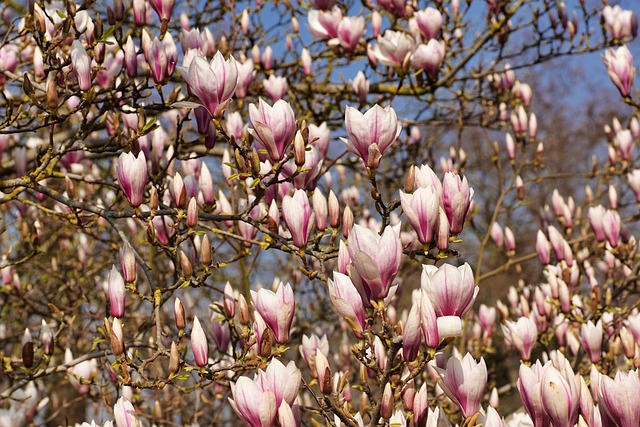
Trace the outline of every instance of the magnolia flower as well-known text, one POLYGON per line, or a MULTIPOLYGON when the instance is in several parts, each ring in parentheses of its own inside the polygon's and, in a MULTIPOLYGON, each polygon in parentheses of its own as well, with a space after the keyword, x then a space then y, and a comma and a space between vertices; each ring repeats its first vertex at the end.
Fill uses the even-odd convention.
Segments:
POLYGON ((635 76, 636 71, 633 64, 633 58, 629 49, 625 46, 620 46, 617 50, 609 49, 605 52, 605 56, 602 57, 603 62, 607 69, 609 76, 614 84, 618 89, 623 97, 630 96, 632 86, 635 76))
POLYGON ((409 222, 416 232, 421 243, 428 244, 432 239, 435 228, 437 224, 440 199, 436 189, 431 184, 427 187, 418 187, 413 194, 407 194, 400 190, 400 198, 403 211, 409 222))
POLYGON ((527 317, 522 317, 516 322, 510 321, 506 321, 505 325, 502 325, 502 329, 507 342, 519 351, 521 359, 526 361, 530 360, 531 352, 537 340, 538 332, 535 322, 527 317))
POLYGON ((294 137, 296 129, 295 115, 289 103, 283 100, 279 100, 271 106, 260 98, 258 107, 253 104, 249 105, 249 114, 251 123, 253 128, 250 131, 254 137, 259 148, 266 150, 268 158, 275 163, 282 160, 287 149, 294 137))
POLYGON ((283 284, 281 281, 275 293, 273 291, 263 288, 257 291, 251 291, 252 298, 256 309, 274 334, 275 338, 278 343, 286 343, 289 339, 290 330, 294 315, 295 305, 295 299, 293 290, 290 284, 283 284))
POLYGON ((147 180, 147 165, 145 156, 143 151, 140 151, 137 157, 130 153, 123 153, 119 156, 116 168, 117 171, 119 184, 133 208, 141 205, 145 187, 147 180))
POLYGON ((386 297, 400 266, 402 247, 399 235, 392 227, 386 227, 381 236, 369 229, 356 224, 348 235, 348 251, 355 270, 358 274, 351 274, 352 280, 360 280, 362 285, 358 288, 364 303, 368 304, 371 299, 380 299, 386 297))
POLYGON ((445 56, 446 48, 444 42, 439 42, 432 38, 427 44, 421 44, 416 48, 411 56, 411 64, 412 68, 425 70, 433 77, 437 77, 439 71, 445 56))
POLYGON ((428 294, 431 301, 438 316, 462 316, 471 306, 480 288, 475 285, 473 274, 469 265, 467 263, 457 268, 449 264, 444 264, 439 268, 432 265, 423 265, 423 269, 421 277, 421 288, 428 294))
POLYGON ((485 362, 482 357, 478 364, 468 352, 461 360, 454 356, 449 358, 447 362, 446 369, 437 369, 441 377, 439 383, 447 395, 462 411, 465 417, 470 417, 475 414, 480 410, 480 401, 482 400, 487 381, 487 371, 485 362))
POLYGON ((293 196, 286 195, 282 203, 282 216, 292 236, 294 244, 300 248, 305 248, 308 237, 314 225, 313 214, 311 213, 309 201, 305 191, 301 189, 295 191, 293 196))
POLYGON ((231 56, 226 62, 219 50, 209 64, 204 58, 198 56, 193 59, 188 68, 180 67, 178 69, 183 78, 189 86, 189 90, 197 97, 212 117, 221 117, 236 89, 238 82, 238 70, 235 59, 231 56))
POLYGON ((70 52, 71 62, 78 81, 79 88, 83 91, 87 91, 91 89, 91 60, 80 40, 74 40, 70 52))
POLYGON ((404 63, 406 58, 412 54, 415 48, 416 41, 410 34, 403 32, 388 30, 386 30, 383 36, 378 36, 377 40, 378 42, 373 48, 373 54, 382 64, 393 67, 401 67, 404 63))
POLYGON ((376 168, 382 155, 390 146, 395 141, 401 130, 395 111, 389 106, 383 108, 376 104, 363 115, 356 109, 352 107, 347 107, 345 114, 345 124, 347 132, 349 136, 349 141, 342 139, 345 143, 350 151, 360 156, 368 167, 376 168))

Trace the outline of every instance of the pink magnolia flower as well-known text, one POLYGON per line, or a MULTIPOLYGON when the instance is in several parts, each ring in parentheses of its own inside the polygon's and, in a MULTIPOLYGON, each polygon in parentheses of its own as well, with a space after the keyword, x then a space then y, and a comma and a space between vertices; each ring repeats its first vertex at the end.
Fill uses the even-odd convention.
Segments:
POLYGON ((550 418, 554 427, 573 427, 578 422, 580 389, 576 385, 575 377, 568 363, 565 363, 562 371, 553 366, 550 360, 544 366, 542 370, 541 381, 541 389, 542 403, 545 411, 550 418))
POLYGON ((551 250, 550 244, 542 230, 538 230, 537 234, 536 243, 536 250, 540 259, 541 263, 546 265, 550 263, 550 248, 551 250))
POLYGON ((108 292, 110 303, 110 309, 111 315, 117 318, 123 317, 125 309, 125 295, 126 297, 124 281, 120 274, 113 265, 108 278, 108 292))
POLYGON ((349 52, 355 50, 365 31, 365 21, 363 17, 359 16, 355 17, 345 17, 339 22, 337 33, 337 37, 329 41, 329 44, 334 45, 339 45, 349 52))
POLYGON ((132 40, 131 36, 129 36, 124 46, 124 62, 127 76, 132 77, 132 78, 137 76, 137 70, 138 66, 137 57, 137 48, 132 40))
POLYGON ((605 375, 600 376, 599 390, 600 406, 604 408, 616 426, 625 427, 635 427, 640 419, 640 407, 637 400, 640 395, 640 382, 637 370, 625 373, 620 371, 616 373, 615 379, 612 379, 605 375))
POLYGON ((294 137, 296 129, 295 115, 289 103, 280 99, 271 106, 260 98, 258 108, 253 103, 249 107, 249 116, 253 127, 250 131, 256 139, 256 143, 258 147, 267 151, 267 156, 271 161, 276 162, 282 160, 286 151, 294 137))
POLYGON ((282 344, 288 342, 295 309, 295 298, 293 290, 290 284, 283 284, 281 281, 275 293, 273 291, 263 288, 257 291, 251 291, 252 298, 256 309, 274 334, 276 341, 282 344))
POLYGON ((467 213, 470 205, 473 194, 473 190, 469 186, 465 176, 462 180, 458 174, 451 172, 447 172, 444 177, 443 184, 443 191, 442 196, 443 206, 450 224, 450 233, 457 234, 462 231, 467 213))
POLYGON ((581 326, 581 341, 592 363, 599 363, 602 357, 602 350, 603 332, 601 319, 595 325, 591 320, 581 326))
POLYGON ((519 351, 521 359, 526 361, 530 360, 531 352, 537 340, 538 332, 535 322, 528 317, 522 317, 516 322, 510 321, 506 321, 505 325, 502 325, 502 329, 507 342, 519 351))
POLYGON ((398 16, 405 16, 406 0, 377 0, 378 5, 388 12, 389 12, 398 16))
POLYGON ((533 421, 533 425, 541 427, 549 427, 550 422, 549 418, 544 409, 542 401, 541 379, 542 373, 542 366, 538 360, 536 363, 530 367, 524 364, 520 366, 517 386, 525 409, 533 421))
POLYGON ((255 380, 258 386, 264 390, 270 390, 274 392, 277 407, 280 407, 281 403, 286 402, 289 406, 293 405, 297 397, 302 377, 300 370, 296 366, 294 362, 290 361, 286 366, 274 357, 265 371, 259 370, 256 376, 255 380))
POLYGON ((263 389, 254 381, 242 375, 236 383, 231 383, 231 390, 233 398, 229 398, 229 402, 234 410, 243 421, 250 427, 272 427, 275 423, 275 419, 277 414, 276 397, 274 392, 269 389, 263 389))
POLYGON ((449 358, 447 362, 446 369, 437 369, 441 377, 439 383, 447 395, 462 411, 465 417, 469 417, 477 413, 480 409, 480 401, 482 400, 487 381, 487 371, 485 362, 482 357, 478 364, 468 352, 461 360, 454 356, 449 358))
POLYGON ((293 196, 285 196, 282 203, 282 214, 284 221, 292 236, 294 244, 300 248, 305 248, 308 237, 314 225, 314 218, 311 212, 309 201, 305 190, 299 189, 295 191, 293 196))
POLYGON ((77 78, 80 90, 87 91, 91 89, 91 59, 81 42, 78 40, 74 40, 70 52, 72 66, 77 78))
POLYGON ((629 36, 634 37, 637 35, 637 18, 632 10, 624 10, 618 5, 613 6, 607 5, 602 9, 602 15, 607 32, 615 39, 621 39, 629 36))
POLYGON ((421 289, 420 309, 421 323, 425 344, 431 348, 437 348, 441 341, 446 338, 460 336, 462 332, 462 322, 459 316, 446 316, 438 317, 435 310, 432 302, 425 290, 421 289))
POLYGON ((161 21, 167 22, 170 21, 172 12, 175 5, 175 0, 149 0, 149 3, 153 9, 158 15, 161 21))
POLYGON ((303 333, 302 342, 299 348, 300 353, 307 364, 312 374, 315 372, 315 366, 316 352, 318 352, 326 357, 329 353, 329 343, 326 335, 319 337, 313 333, 309 336, 303 333))
POLYGON ((629 186, 634 193, 635 194, 636 202, 640 204, 640 169, 633 169, 627 176, 629 186))
POLYGON ((167 33, 162 41, 155 37, 151 43, 143 43, 143 48, 145 57, 149 65, 153 79, 156 84, 162 84, 172 75, 176 65, 178 57, 178 53, 177 48, 169 32, 167 33))
POLYGON ((629 96, 631 92, 631 87, 634 80, 636 71, 633 62, 633 58, 629 49, 625 46, 621 46, 615 52, 612 48, 607 50, 602 58, 603 62, 607 69, 609 76, 614 84, 618 89, 623 97, 629 96))
POLYGON ((413 194, 407 194, 400 190, 400 198, 404 214, 413 228, 416 232, 421 243, 427 244, 432 240, 434 231, 437 224, 440 199, 436 189, 431 184, 427 187, 418 187, 413 194))
POLYGON ((423 269, 421 277, 421 288, 428 294, 436 313, 439 317, 444 316, 462 316, 471 306, 480 288, 475 283, 471 267, 467 263, 457 268, 449 264, 444 264, 439 268, 432 265, 423 265, 423 269))
POLYGON ((192 350, 194 355, 194 359, 197 366, 202 367, 208 365, 208 354, 209 350, 206 335, 197 316, 194 319, 193 326, 191 334, 191 340, 192 350))
POLYGON ((328 151, 330 139, 330 131, 325 121, 319 126, 312 124, 308 126, 309 132, 308 143, 316 147, 322 159, 326 158, 328 151))
POLYGON ((411 64, 412 68, 425 70, 433 77, 437 77, 445 57, 446 49, 444 42, 439 42, 432 38, 427 44, 421 44, 416 48, 411 56, 411 64))
POLYGON ((435 39, 439 36, 443 23, 443 16, 436 8, 429 7, 424 10, 421 10, 415 13, 415 17, 416 23, 421 32, 426 38, 426 40, 435 39))
POLYGON ((286 78, 284 77, 276 76, 275 74, 271 74, 268 79, 263 80, 263 84, 265 91, 270 98, 274 102, 279 100, 283 98, 286 93, 288 87, 286 78))
POLYGON ((210 64, 203 58, 198 56, 193 59, 188 68, 180 67, 178 69, 183 78, 187 83, 191 92, 197 97, 212 117, 221 117, 237 87, 238 83, 238 70, 236 62, 232 56, 226 61, 218 50, 210 64))
POLYGON ((420 311, 421 305, 420 301, 414 301, 408 314, 406 322, 403 326, 402 343, 403 341, 403 350, 402 355, 405 360, 412 361, 417 357, 421 342, 421 318, 420 311))
POLYGON ((238 98, 243 98, 247 95, 247 91, 249 86, 253 80, 256 73, 254 66, 254 61, 250 58, 241 64, 237 66, 238 75, 237 86, 235 92, 235 96, 238 98))
POLYGON ((360 290, 365 305, 372 299, 381 299, 386 297, 400 266, 402 247, 399 235, 392 227, 386 227, 381 236, 370 229, 355 224, 348 236, 348 252, 358 277, 354 279, 355 275, 351 275, 352 280, 360 279, 362 286, 360 290))
POLYGON ((383 108, 376 104, 363 115, 356 109, 352 107, 347 107, 345 114, 345 124, 350 140, 342 139, 345 143, 350 151, 360 156, 368 167, 375 168, 378 166, 380 158, 396 139, 401 130, 395 111, 389 106, 383 108))
POLYGON ((351 280, 348 275, 334 271, 333 276, 333 280, 329 279, 328 283, 331 301, 336 309, 345 320, 352 328, 356 334, 360 334, 366 328, 366 318, 362 298, 360 294, 351 280))
POLYGON ((334 7, 331 11, 310 10, 308 15, 309 29, 314 37, 326 39, 333 39, 338 38, 338 29, 343 17, 342 12, 338 7, 334 7))
POLYGON ((367 79, 362 71, 358 71, 355 78, 352 82, 352 86, 355 92, 359 99, 362 103, 366 102, 367 97, 369 93, 370 83, 368 79, 367 79))
POLYGON ((120 397, 117 401, 114 406, 114 414, 115 422, 117 427, 140 427, 140 422, 136 414, 135 409, 131 402, 124 397, 120 397))
POLYGON ((388 30, 382 35, 377 38, 378 43, 372 48, 373 54, 382 64, 392 67, 401 67, 404 63, 405 59, 412 54, 415 48, 416 41, 410 34, 403 32, 388 30))
POLYGON ((144 154, 141 150, 137 157, 130 153, 123 153, 119 156, 116 168, 118 177, 119 184, 133 208, 141 205, 144 193, 144 188, 147 181, 147 162, 144 154))

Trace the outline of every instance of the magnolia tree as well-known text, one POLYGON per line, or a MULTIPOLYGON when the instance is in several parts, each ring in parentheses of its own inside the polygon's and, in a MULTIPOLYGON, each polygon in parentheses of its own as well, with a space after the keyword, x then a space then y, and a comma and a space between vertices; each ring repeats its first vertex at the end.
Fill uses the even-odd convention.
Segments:
MULTIPOLYGON (((165 425, 333 426, 398 425, 404 426, 637 427, 640 419, 640 356, 639 265, 636 236, 640 192, 638 98, 632 54, 638 27, 637 14, 605 0, 433 0, 254 2, 97 1, 33 2, 6 2, 2 9, 0 53, 0 211, 2 215, 0 313, 0 425, 165 425), (589 61, 589 72, 608 80, 598 96, 620 113, 579 150, 593 150, 593 165, 562 158, 561 169, 551 167, 559 152, 553 145, 561 129, 537 120, 533 85, 524 80, 549 60, 565 57, 563 64, 596 53, 603 61, 589 61)), ((535 92, 538 99, 555 95, 535 92)))

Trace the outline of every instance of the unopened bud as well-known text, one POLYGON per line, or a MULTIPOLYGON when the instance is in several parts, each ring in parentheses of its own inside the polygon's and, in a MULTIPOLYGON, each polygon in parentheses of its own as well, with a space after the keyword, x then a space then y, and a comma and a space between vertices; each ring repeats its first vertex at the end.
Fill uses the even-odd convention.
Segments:
POLYGON ((517 196, 520 201, 524 200, 525 195, 524 188, 524 184, 522 179, 520 175, 519 174, 516 178, 516 182, 517 196))
POLYGON ((195 198, 196 197, 192 197, 189 202, 187 210, 187 224, 190 228, 194 228, 197 226, 198 220, 198 209, 197 202, 195 198))
POLYGON ((171 373, 175 374, 179 372, 180 362, 180 358, 177 346, 175 342, 172 342, 170 351, 169 370, 171 373))
POLYGON ((156 186, 151 186, 149 201, 149 205, 151 210, 157 210, 158 208, 159 200, 157 191, 155 187, 156 186))
POLYGON ((275 338, 272 331, 268 327, 264 331, 261 339, 259 352, 261 357, 267 358, 271 356, 274 343, 275 343, 275 338))
POLYGON ((187 255, 182 251, 179 252, 179 253, 181 269, 182 272, 184 277, 189 277, 193 274, 193 270, 192 265, 187 255))
POLYGON ((59 104, 59 100, 56 86, 55 77, 55 73, 51 72, 47 77, 46 86, 46 94, 47 104, 50 109, 55 110, 59 104))
POLYGON ((302 133, 299 131, 297 131, 294 140, 294 157, 295 163, 298 167, 302 167, 305 163, 305 159, 306 155, 305 150, 305 142, 303 138, 302 133))
POLYGON ((211 265, 212 261, 212 250, 211 246, 210 241, 206 233, 203 237, 201 244, 201 261, 203 265, 207 266, 211 265))
POLYGON ((343 213, 342 225, 343 229, 343 236, 346 238, 353 227, 354 223, 354 217, 352 212, 349 206, 346 206, 343 213))
POLYGON ((415 388, 413 382, 409 382, 402 390, 401 395, 404 410, 408 412, 413 411, 414 405, 415 393, 416 395, 415 388))
POLYGON ((122 325, 118 318, 114 318, 111 328, 110 340, 113 354, 117 357, 124 353, 124 345, 122 325))
POLYGON ((329 194, 328 201, 328 209, 330 225, 335 228, 339 225, 340 217, 340 208, 338 199, 334 192, 331 190, 329 194))
POLYGON ((251 171, 253 176, 259 176, 260 172, 260 162, 257 150, 254 148, 251 154, 251 171))
POLYGON ((28 369, 32 367, 34 362, 34 350, 32 338, 31 334, 28 328, 26 328, 21 342, 22 344, 22 357, 23 365, 28 369))
POLYGON ((184 307, 182 303, 179 298, 176 298, 174 305, 174 311, 175 321, 176 327, 180 330, 184 330, 186 327, 186 316, 184 307))
POLYGON ((250 323, 250 317, 248 305, 244 295, 240 294, 238 298, 237 310, 240 323, 244 326, 248 326, 250 323))
POLYGON ((68 178, 70 177, 65 175, 64 182, 65 180, 65 190, 67 194, 67 195, 71 200, 75 199, 75 190, 74 185, 70 178, 68 178))
POLYGON ((387 382, 382 396, 381 409, 381 417, 388 420, 391 416, 393 411, 393 404, 394 400, 393 397, 393 393, 390 382, 387 382))
POLYGON ((42 323, 40 339, 42 343, 43 347, 43 351, 45 355, 50 356, 54 353, 54 339, 53 332, 44 319, 42 319, 42 323))
POLYGON ((404 192, 408 194, 409 194, 413 193, 414 189, 415 177, 415 166, 411 165, 405 179, 404 188, 404 192))

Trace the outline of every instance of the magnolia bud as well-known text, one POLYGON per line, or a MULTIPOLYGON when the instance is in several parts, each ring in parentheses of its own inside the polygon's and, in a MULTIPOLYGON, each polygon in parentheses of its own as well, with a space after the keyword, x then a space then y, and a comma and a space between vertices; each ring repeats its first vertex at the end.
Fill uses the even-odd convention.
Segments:
POLYGON ((306 152, 305 151, 305 142, 301 132, 297 130, 294 140, 294 157, 295 163, 298 167, 302 167, 305 163, 306 152))
POLYGON ((343 215, 342 225, 343 229, 343 235, 346 239, 347 238, 349 233, 353 227, 354 225, 354 217, 352 212, 349 206, 346 206, 343 215))
POLYGON ((415 179, 415 166, 411 165, 405 179, 404 188, 404 192, 408 194, 409 194, 413 193, 414 189, 415 179))
POLYGON ((331 189, 329 194, 328 201, 328 206, 329 222, 331 226, 335 228, 339 225, 340 217, 340 209, 339 202, 337 197, 331 189))
POLYGON ((200 252, 201 256, 201 261, 203 265, 207 266, 211 265, 212 261, 212 250, 210 242, 208 235, 205 234, 202 239, 200 252))
POLYGON ((261 357, 268 358, 271 356, 274 343, 275 343, 275 338, 273 333, 270 328, 266 328, 263 332, 262 338, 260 343, 259 354, 261 357))
POLYGON ((198 209, 197 202, 195 197, 192 197, 189 202, 187 210, 187 224, 190 228, 194 228, 197 226, 198 220, 198 209))
POLYGON ((26 328, 21 342, 22 344, 22 357, 23 365, 28 369, 32 367, 34 362, 34 350, 31 333, 28 328, 26 328))
POLYGON ((170 351, 169 370, 171 373, 175 374, 179 372, 180 366, 180 358, 177 346, 175 342, 172 342, 170 351))
POLYGON ((240 323, 244 326, 248 326, 250 323, 250 317, 248 305, 244 295, 240 294, 238 298, 237 310, 239 318, 240 323))
POLYGON ((387 382, 383 392, 381 406, 382 404, 381 411, 381 417, 388 420, 391 416, 393 411, 393 405, 394 401, 393 397, 393 393, 390 382, 387 382))
POLYGON ((176 298, 174 305, 174 312, 176 327, 180 330, 184 330, 186 327, 186 316, 184 307, 182 303, 179 298, 176 298))
POLYGON ((184 277, 190 277, 193 273, 193 269, 190 261, 187 255, 182 251, 179 252, 179 253, 181 269, 182 272, 184 277))
POLYGON ((110 340, 113 354, 117 357, 124 353, 124 347, 123 332, 121 323, 118 318, 114 318, 111 328, 110 340))
POLYGON ((40 339, 42 343, 43 347, 43 351, 45 355, 50 356, 54 353, 54 341, 53 332, 44 319, 42 319, 42 325, 40 339))
POLYGON ((55 110, 59 104, 59 100, 56 86, 55 77, 55 73, 51 72, 47 77, 46 86, 46 94, 47 104, 50 109, 55 110))
POLYGON ((520 201, 524 200, 525 195, 524 188, 524 184, 522 179, 520 175, 519 174, 516 178, 516 182, 517 196, 520 201))

